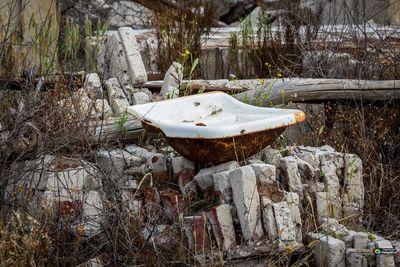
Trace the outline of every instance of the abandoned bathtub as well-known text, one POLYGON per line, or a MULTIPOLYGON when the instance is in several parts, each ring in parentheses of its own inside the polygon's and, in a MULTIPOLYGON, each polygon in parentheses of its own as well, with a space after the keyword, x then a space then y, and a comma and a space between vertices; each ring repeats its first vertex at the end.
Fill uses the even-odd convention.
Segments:
POLYGON ((140 119, 144 128, 150 132, 162 132, 166 137, 169 144, 181 155, 199 164, 204 165, 209 163, 218 164, 234 160, 241 161, 255 154, 273 142, 287 127, 305 121, 305 115, 303 111, 290 109, 265 108, 249 105, 241 102, 223 92, 212 92, 156 102, 129 107, 127 111, 140 119))

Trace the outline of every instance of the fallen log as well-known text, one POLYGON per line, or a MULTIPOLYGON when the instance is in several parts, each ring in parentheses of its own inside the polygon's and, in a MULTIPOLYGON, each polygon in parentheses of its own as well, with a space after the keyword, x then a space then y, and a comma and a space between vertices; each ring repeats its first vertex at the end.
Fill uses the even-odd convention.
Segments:
POLYGON ((100 121, 91 122, 88 127, 88 131, 93 140, 97 142, 104 141, 119 140, 123 140, 134 139, 142 136, 144 132, 141 122, 137 119, 133 117, 129 116, 127 121, 121 125, 119 118, 111 118, 106 120, 100 121))
POLYGON ((266 86, 258 86, 251 90, 237 94, 235 98, 243 102, 265 106, 269 106, 291 102, 314 103, 319 103, 331 101, 351 101, 372 102, 381 101, 400 100, 400 80, 383 80, 379 81, 365 80, 324 79, 316 79, 287 78, 276 80, 272 82, 268 82, 266 86))
MULTIPOLYGON (((383 81, 361 80, 326 79, 283 78, 285 79, 267 79, 229 80, 225 79, 217 80, 194 80, 190 81, 184 80, 182 86, 191 86, 192 90, 235 92, 240 92, 235 97, 242 101, 255 104, 272 105, 290 102, 315 102, 319 103, 324 102, 342 100, 375 101, 398 100, 400 97, 400 80, 387 80, 383 81)), ((145 87, 156 92, 161 88, 163 81, 151 81, 144 84, 145 87)))
MULTIPOLYGON (((249 90, 253 88, 254 84, 259 82, 262 80, 237 80, 231 81, 227 79, 221 79, 217 80, 183 80, 181 84, 182 87, 189 87, 194 90, 215 91, 243 92, 249 90)), ((158 91, 162 88, 163 81, 159 80, 160 81, 149 81, 144 84, 143 87, 147 88, 152 91, 158 91)))

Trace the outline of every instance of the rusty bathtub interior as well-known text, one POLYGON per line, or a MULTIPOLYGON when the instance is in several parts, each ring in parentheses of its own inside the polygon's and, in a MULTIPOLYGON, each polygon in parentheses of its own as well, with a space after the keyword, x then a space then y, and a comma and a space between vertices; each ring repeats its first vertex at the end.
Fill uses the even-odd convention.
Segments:
POLYGON ((242 161, 255 154, 273 142, 287 127, 305 121, 305 115, 303 111, 291 109, 263 108, 250 105, 241 102, 223 92, 214 92, 149 103, 128 108, 128 112, 140 119, 144 128, 150 132, 160 132, 165 135, 169 144, 181 155, 201 165, 212 164, 219 164, 233 160, 242 161))

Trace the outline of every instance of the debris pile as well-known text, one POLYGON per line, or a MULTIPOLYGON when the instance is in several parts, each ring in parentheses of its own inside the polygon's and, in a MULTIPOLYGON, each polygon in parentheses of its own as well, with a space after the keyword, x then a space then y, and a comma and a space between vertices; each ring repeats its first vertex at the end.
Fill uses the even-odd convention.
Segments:
POLYGON ((121 197, 124 209, 140 226, 140 236, 163 251, 174 250, 184 239, 187 247, 198 261, 204 263, 223 254, 226 261, 254 256, 267 255, 290 248, 301 250, 310 242, 315 246, 313 251, 317 266, 365 266, 369 264, 379 266, 394 266, 395 250, 390 242, 374 234, 354 231, 348 229, 362 229, 362 215, 364 188, 362 180, 362 161, 355 155, 339 153, 328 146, 319 147, 288 147, 281 151, 268 148, 244 162, 233 161, 200 169, 192 162, 178 155, 168 147, 158 150, 150 146, 145 148, 129 144, 123 149, 103 150, 99 151, 93 164, 82 160, 57 157, 48 155, 33 161, 27 161, 13 169, 26 174, 15 181, 10 181, 10 185, 21 189, 8 188, 7 192, 20 192, 16 195, 6 195, 9 202, 28 201, 32 212, 45 210, 72 222, 74 232, 90 236, 101 235, 103 225, 107 225, 105 214, 113 201, 121 197))

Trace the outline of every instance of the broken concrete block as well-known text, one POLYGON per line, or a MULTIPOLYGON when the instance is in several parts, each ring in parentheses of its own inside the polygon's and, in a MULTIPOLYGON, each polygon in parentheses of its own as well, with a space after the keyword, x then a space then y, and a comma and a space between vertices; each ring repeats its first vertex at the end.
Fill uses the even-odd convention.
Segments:
POLYGON ((278 203, 274 203, 273 206, 274 211, 277 230, 278 236, 279 239, 285 242, 290 241, 295 241, 296 239, 296 230, 294 226, 291 214, 288 206, 286 202, 282 202, 278 203))
POLYGON ((303 192, 303 188, 301 179, 300 175, 296 158, 292 156, 287 156, 289 157, 284 157, 280 159, 279 169, 281 170, 282 176, 282 183, 284 184, 288 191, 294 192, 298 193, 301 198, 302 198, 303 192))
POLYGON ((370 241, 368 235, 368 233, 362 232, 358 232, 354 235, 353 240, 353 248, 358 249, 363 249, 367 248, 367 246, 370 241))
POLYGON ((136 156, 140 157, 144 159, 146 159, 150 156, 151 152, 150 152, 146 149, 138 146, 136 145, 129 145, 125 147, 124 150, 136 156))
POLYGON ((257 188, 255 173, 250 166, 245 166, 232 170, 230 174, 231 178, 231 183, 233 195, 233 200, 237 211, 244 240, 247 241, 255 241, 260 239, 263 235, 262 226, 260 230, 259 225, 261 225, 260 200, 257 188))
POLYGON ((232 204, 233 202, 232 189, 230 181, 230 175, 229 175, 231 170, 227 170, 227 171, 220 172, 212 175, 214 183, 214 190, 215 196, 219 199, 219 203, 222 204, 232 204))
POLYGON ((313 179, 316 175, 317 172, 311 164, 305 161, 298 157, 296 157, 299 171, 300 174, 303 179, 309 180, 313 179))
POLYGON ((395 254, 395 250, 392 245, 390 241, 386 240, 375 241, 376 267, 381 267, 385 266, 390 267, 394 267, 395 265, 395 260, 394 256, 395 254))
POLYGON ((299 207, 300 203, 300 200, 298 194, 293 192, 287 192, 285 195, 285 201, 288 205, 293 222, 295 227, 296 233, 296 241, 300 242, 301 244, 302 240, 302 221, 299 207))
POLYGON ((315 194, 317 210, 317 214, 318 220, 323 220, 321 219, 329 217, 332 218, 340 218, 341 214, 340 215, 341 207, 341 202, 336 199, 335 197, 330 195, 330 193, 326 192, 316 192, 315 194))
POLYGON ((317 192, 325 192, 326 188, 325 189, 325 184, 321 182, 316 181, 312 181, 308 184, 306 184, 306 189, 309 194, 313 194, 317 192))
POLYGON ((166 172, 167 170, 167 165, 166 158, 163 154, 159 153, 151 152, 143 148, 139 147, 135 145, 130 145, 125 147, 126 151, 147 161, 147 164, 154 174, 155 173, 159 173, 166 172))
POLYGON ((316 265, 320 267, 326 266, 329 267, 346 267, 345 256, 345 243, 338 239, 326 235, 316 234, 313 233, 309 235, 312 240, 318 240, 315 246, 313 251, 314 257, 316 261, 316 265))
POLYGON ((294 151, 291 152, 291 155, 293 155, 305 161, 310 164, 310 165, 316 169, 319 168, 320 164, 319 159, 316 155, 316 151, 317 152, 319 148, 312 147, 306 146, 308 147, 301 146, 299 146, 294 148, 294 151))
POLYGON ((168 219, 177 221, 178 220, 178 216, 183 212, 186 206, 186 204, 183 198, 182 194, 169 188, 167 188, 167 189, 160 192, 160 194, 162 201, 164 210, 164 214, 168 219))
POLYGON ((256 175, 258 185, 259 184, 271 184, 275 182, 276 180, 276 168, 274 165, 268 164, 251 164, 250 166, 252 167, 256 175))
POLYGON ((231 170, 239 167, 240 165, 235 161, 232 161, 208 168, 201 169, 196 175, 194 179, 198 184, 201 190, 203 191, 207 191, 212 189, 214 184, 213 177, 214 174, 229 170, 231 170))
POLYGON ((112 176, 123 176, 125 170, 131 167, 140 167, 144 161, 139 157, 135 156, 123 150, 116 149, 111 151, 103 150, 98 152, 97 156, 97 160, 101 169, 102 169, 108 174, 112 176))
POLYGON ((279 202, 284 201, 285 196, 285 192, 284 191, 281 187, 278 181, 275 182, 271 184, 264 184, 258 185, 258 191, 260 196, 265 196, 272 200, 272 201, 276 203, 279 202))
POLYGON ((316 152, 316 157, 318 157, 320 164, 320 169, 322 174, 325 175, 331 174, 335 174, 337 173, 337 169, 344 168, 344 165, 343 154, 335 152, 325 150, 321 148, 321 149, 316 152))
POLYGON ((344 188, 344 192, 342 196, 344 217, 349 218, 349 223, 359 224, 362 222, 362 218, 364 203, 364 187, 362 175, 362 163, 361 159, 357 156, 352 154, 344 154, 345 169, 344 188))
POLYGON ((361 253, 356 249, 346 249, 346 266, 349 267, 368 267, 368 260, 366 256, 362 253, 361 253))
POLYGON ((139 92, 139 90, 138 88, 134 88, 129 82, 130 81, 128 78, 127 82, 123 83, 122 83, 120 79, 119 79, 123 91, 128 100, 129 104, 132 105, 134 104, 133 99, 133 95, 138 92, 139 92))
POLYGON ((262 157, 265 163, 273 165, 276 167, 278 167, 280 163, 280 160, 282 157, 279 150, 274 149, 270 148, 268 148, 263 151, 263 155, 262 157))
POLYGON ((117 78, 112 78, 108 80, 107 79, 106 84, 108 95, 108 100, 112 108, 115 115, 118 115, 126 113, 127 108, 130 106, 129 102, 119 83, 117 78))
POLYGON ((394 240, 392 241, 391 242, 393 247, 394 247, 396 255, 395 253, 395 262, 396 266, 400 266, 400 240, 394 240))
POLYGON ((225 251, 229 251, 236 246, 236 240, 232 217, 231 212, 231 206, 227 204, 223 204, 215 207, 212 207, 210 212, 207 212, 207 217, 211 224, 213 231, 214 237, 216 238, 218 246, 225 251))
POLYGON ((170 99, 174 98, 179 97, 179 88, 183 78, 183 66, 177 62, 173 62, 167 72, 166 72, 161 90, 161 96, 165 99, 170 99))
POLYGON ((92 99, 102 99, 103 97, 103 90, 100 78, 98 74, 96 73, 90 73, 86 75, 85 79, 84 88, 88 89, 89 95, 92 99))
POLYGON ((96 99, 94 103, 94 110, 92 110, 91 116, 101 119, 107 119, 112 117, 113 116, 113 112, 110 106, 107 101, 108 100, 102 99, 96 99))
POLYGON ((105 40, 104 45, 101 49, 101 58, 100 62, 101 68, 104 74, 104 79, 117 78, 121 82, 121 86, 129 84, 129 68, 126 59, 122 42, 118 32, 114 31, 109 31, 105 40))
POLYGON ((278 234, 277 230, 276 225, 273 208, 273 202, 269 198, 265 196, 261 196, 261 202, 262 218, 264 227, 266 230, 268 234, 268 239, 273 241, 277 239, 278 238, 278 234))
POLYGON ((145 104, 150 102, 150 98, 149 95, 143 92, 135 92, 137 93, 133 93, 132 98, 133 105, 145 104))
POLYGON ((128 27, 122 27, 118 29, 119 35, 123 45, 125 55, 129 70, 129 75, 130 81, 132 85, 141 85, 147 82, 147 74, 140 52, 138 48, 136 39, 135 34, 132 28, 128 27))
POLYGON ((334 235, 339 238, 342 239, 346 240, 346 237, 352 233, 343 225, 338 222, 339 221, 333 218, 323 218, 321 222, 320 229, 322 231, 326 233, 330 233, 330 234, 334 235))
POLYGON ((181 156, 179 157, 177 157, 173 158, 171 163, 172 165, 173 174, 175 175, 177 174, 184 169, 189 169, 194 170, 195 168, 195 163, 181 156))
POLYGON ((95 235, 101 232, 101 224, 102 220, 101 215, 103 212, 103 207, 100 194, 98 191, 91 190, 85 194, 85 198, 83 202, 83 213, 82 211, 83 228, 86 235, 91 236, 95 235))
POLYGON ((62 157, 55 157, 50 155, 46 155, 34 160, 25 162, 18 164, 13 164, 11 167, 12 174, 6 189, 4 197, 6 201, 11 201, 16 205, 23 205, 29 208, 29 211, 33 213, 39 210, 48 208, 52 211, 67 215, 76 214, 77 212, 81 213, 85 193, 94 190, 99 190, 102 186, 102 182, 98 170, 91 164, 82 160, 62 157), (29 202, 27 202, 27 195, 30 194, 29 202), (14 192, 13 196, 8 192, 14 192))
POLYGON ((338 219, 341 219, 342 215, 342 206, 341 191, 341 187, 338 176, 334 173, 325 174, 323 178, 325 186, 325 190, 327 193, 329 204, 328 209, 329 207, 328 213, 330 217, 338 219))
POLYGON ((354 237, 357 233, 357 232, 352 230, 348 230, 348 234, 343 238, 343 240, 345 243, 346 247, 348 247, 353 248, 354 244, 354 237))
POLYGON ((48 189, 57 191, 61 186, 73 190, 87 190, 85 191, 94 190, 99 190, 101 187, 101 181, 99 177, 96 169, 91 164, 81 160, 77 159, 67 158, 62 157, 58 157, 54 159, 51 165, 53 172, 50 173, 46 184, 46 188, 48 189))
POLYGON ((185 217, 184 220, 185 234, 188 242, 189 250, 195 255, 200 255, 205 254, 210 252, 211 246, 210 238, 209 237, 206 223, 207 223, 206 217, 204 213, 200 213, 202 214, 191 216, 185 217))
POLYGON ((143 164, 139 166, 135 166, 127 167, 124 171, 124 175, 127 176, 132 177, 136 177, 140 176, 141 177, 145 175, 150 172, 150 170, 149 166, 145 163, 143 163, 143 164))
POLYGON ((187 200, 193 201, 197 199, 197 193, 196 184, 193 179, 194 175, 194 171, 190 169, 183 169, 178 175, 178 185, 182 194, 184 195, 185 199, 189 199, 187 200))

